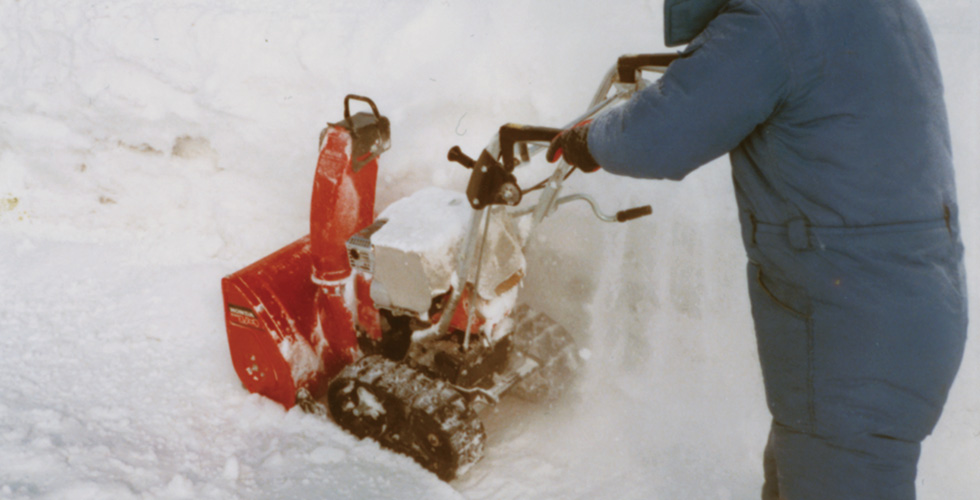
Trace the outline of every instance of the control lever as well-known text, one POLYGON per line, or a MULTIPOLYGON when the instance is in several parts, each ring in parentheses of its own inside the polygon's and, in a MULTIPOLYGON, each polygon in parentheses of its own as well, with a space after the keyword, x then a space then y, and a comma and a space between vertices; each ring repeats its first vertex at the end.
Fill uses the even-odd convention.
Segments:
POLYGON ((473 158, 464 153, 458 145, 452 147, 448 152, 447 157, 449 161, 458 163, 467 168, 472 169, 476 162, 473 158))

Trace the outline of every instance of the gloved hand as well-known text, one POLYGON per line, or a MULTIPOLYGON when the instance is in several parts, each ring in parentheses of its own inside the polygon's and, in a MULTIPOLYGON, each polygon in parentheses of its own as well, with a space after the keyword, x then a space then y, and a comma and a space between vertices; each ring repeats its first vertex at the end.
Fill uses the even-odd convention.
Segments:
POLYGON ((585 172, 596 172, 600 167, 589 151, 587 139, 591 120, 587 120, 563 131, 552 140, 546 154, 547 160, 553 163, 564 156, 565 161, 585 172))

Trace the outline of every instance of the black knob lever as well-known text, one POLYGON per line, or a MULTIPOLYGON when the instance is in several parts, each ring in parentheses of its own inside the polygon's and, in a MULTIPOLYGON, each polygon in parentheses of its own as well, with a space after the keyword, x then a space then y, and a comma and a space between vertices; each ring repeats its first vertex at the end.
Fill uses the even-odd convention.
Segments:
POLYGON ((474 159, 464 153, 459 146, 453 146, 448 152, 447 156, 449 161, 456 162, 469 169, 471 169, 476 163, 474 159))

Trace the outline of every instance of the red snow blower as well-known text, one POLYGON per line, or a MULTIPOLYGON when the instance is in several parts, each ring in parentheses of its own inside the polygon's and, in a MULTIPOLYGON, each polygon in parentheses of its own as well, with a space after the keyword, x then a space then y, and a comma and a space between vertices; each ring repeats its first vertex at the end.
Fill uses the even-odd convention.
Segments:
MULTIPOLYGON (((390 147, 390 124, 370 98, 350 95, 344 99, 344 120, 328 125, 322 133, 313 188, 309 234, 222 280, 227 331, 233 365, 244 386, 284 405, 331 416, 335 422, 358 437, 371 437, 390 449, 409 455, 447 481, 464 473, 482 456, 486 436, 478 414, 508 393, 535 400, 554 398, 567 386, 580 362, 572 337, 557 322, 519 302, 518 293, 527 268, 523 250, 538 223, 568 201, 585 200, 601 220, 623 222, 651 213, 648 205, 606 216, 588 194, 559 195, 563 182, 574 169, 561 160, 548 178, 529 188, 519 187, 513 169, 532 160, 561 129, 505 124, 475 160, 454 146, 448 157, 472 171, 465 194, 429 187, 391 204, 375 219, 374 207, 378 157, 390 147), (352 100, 371 109, 351 115, 352 100)), ((638 77, 642 70, 662 71, 675 55, 623 56, 603 82, 589 110, 570 124, 578 123, 624 101, 648 82, 638 77)))

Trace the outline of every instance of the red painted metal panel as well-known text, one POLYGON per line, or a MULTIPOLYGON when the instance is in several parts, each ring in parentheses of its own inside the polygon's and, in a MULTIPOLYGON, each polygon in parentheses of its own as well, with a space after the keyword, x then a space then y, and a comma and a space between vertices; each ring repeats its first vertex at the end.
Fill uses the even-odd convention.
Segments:
POLYGON ((290 408, 295 404, 297 390, 305 388, 316 398, 324 393, 330 378, 359 356, 354 321, 359 320, 369 335, 380 337, 377 312, 369 298, 369 280, 361 276, 352 278, 346 250, 346 240, 373 221, 377 162, 371 161, 355 173, 350 162, 351 136, 342 126, 330 126, 318 161, 311 206, 310 234, 225 278, 222 283, 226 309, 226 325, 233 366, 248 391, 262 394, 290 408))

